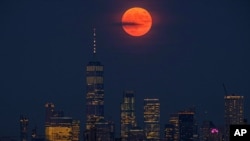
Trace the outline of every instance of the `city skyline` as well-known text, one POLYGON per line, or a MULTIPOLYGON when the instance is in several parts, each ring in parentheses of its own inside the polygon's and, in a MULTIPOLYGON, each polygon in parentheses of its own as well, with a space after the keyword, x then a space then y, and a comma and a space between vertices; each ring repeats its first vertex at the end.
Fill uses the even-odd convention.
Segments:
MULTIPOLYGON (((1 14, 4 19, 1 28, 2 32, 1 37, 1 75, 1 97, 2 101, 0 110, 5 114, 0 118, 6 122, 0 136, 9 135, 19 135, 19 114, 25 114, 30 120, 30 125, 41 127, 44 123, 44 112, 43 105, 47 102, 53 102, 68 115, 84 122, 84 116, 86 87, 85 80, 85 66, 91 60, 93 27, 97 27, 97 58, 105 67, 105 112, 105 117, 112 117, 118 126, 119 120, 119 113, 123 90, 132 89, 136 91, 135 97, 137 101, 136 112, 137 118, 142 120, 137 123, 142 126, 143 112, 143 98, 159 97, 161 104, 161 130, 168 119, 170 114, 194 105, 198 108, 200 119, 205 116, 216 124, 224 125, 224 91, 222 86, 224 82, 229 92, 245 96, 246 103, 245 108, 249 107, 249 85, 250 79, 249 72, 249 36, 250 30, 249 26, 248 2, 219 2, 213 1, 207 2, 175 2, 159 0, 159 2, 152 1, 117 2, 110 0, 105 2, 87 1, 63 2, 13 2, 3 1, 1 14), (145 7, 152 14, 153 22, 151 31, 143 37, 135 38, 126 35, 119 24, 122 13, 127 9, 136 6, 145 7), (118 4, 112 8, 111 3, 118 4), (99 10, 96 5, 101 5, 99 10), (203 114, 206 110, 208 114, 203 114)), ((85 126, 81 121, 81 129, 85 126)), ((249 119, 249 112, 245 116, 249 119)), ((40 133, 44 129, 38 129, 40 133)))

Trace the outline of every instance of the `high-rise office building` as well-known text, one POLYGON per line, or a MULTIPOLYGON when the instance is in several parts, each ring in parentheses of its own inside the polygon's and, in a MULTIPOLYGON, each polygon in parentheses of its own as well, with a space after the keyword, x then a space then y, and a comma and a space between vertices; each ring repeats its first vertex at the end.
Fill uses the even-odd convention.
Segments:
POLYGON ((20 117, 20 140, 23 141, 27 141, 28 139, 28 125, 29 121, 28 118, 22 115, 20 117))
POLYGON ((131 129, 136 126, 135 106, 135 92, 133 91, 125 91, 123 96, 123 100, 121 104, 121 120, 120 118, 121 126, 120 124, 121 130, 121 135, 122 141, 127 141, 130 129, 131 129))
POLYGON ((104 141, 110 141, 114 139, 114 126, 113 122, 105 120, 104 115, 104 80, 103 75, 104 71, 104 67, 100 62, 96 60, 96 30, 94 27, 94 31, 93 36, 94 37, 93 44, 93 60, 88 63, 86 67, 86 85, 87 83, 86 90, 86 124, 84 134, 84 139, 89 141, 93 140, 98 141, 106 140, 104 141))
POLYGON ((165 136, 164 138, 168 141, 197 141, 199 140, 198 131, 198 127, 197 123, 195 119, 195 109, 191 108, 190 109, 182 111, 179 111, 178 113, 170 115, 169 123, 165 125, 165 136))
POLYGON ((210 134, 211 130, 216 128, 215 127, 215 126, 212 121, 206 120, 205 119, 202 123, 202 124, 200 128, 200 141, 208 141, 210 134))
POLYGON ((87 89, 86 98, 86 130, 89 130, 95 126, 95 122, 96 124, 99 120, 104 119, 104 83, 103 79, 104 67, 100 62, 95 60, 96 50, 96 37, 95 28, 94 31, 94 35, 93 33, 94 38, 93 45, 93 57, 94 59, 87 64, 86 71, 86 84, 87 82, 86 91, 87 89))
POLYGON ((229 129, 231 124, 244 124, 244 97, 239 95, 232 94, 230 95, 226 95, 224 96, 225 104, 225 116, 224 114, 225 122, 225 141, 229 141, 229 135, 230 129, 229 129))
POLYGON ((172 125, 173 125, 173 141, 179 141, 179 115, 177 114, 172 114, 170 115, 169 124, 172 125))
POLYGON ((194 141, 196 137, 197 133, 196 128, 197 130, 195 120, 194 114, 196 113, 193 111, 187 111, 189 110, 185 111, 178 112, 179 118, 179 136, 181 141, 183 140, 184 141, 194 141))
POLYGON ((160 140, 160 104, 159 99, 144 99, 144 129, 145 135, 147 140, 152 141, 156 141, 160 140))

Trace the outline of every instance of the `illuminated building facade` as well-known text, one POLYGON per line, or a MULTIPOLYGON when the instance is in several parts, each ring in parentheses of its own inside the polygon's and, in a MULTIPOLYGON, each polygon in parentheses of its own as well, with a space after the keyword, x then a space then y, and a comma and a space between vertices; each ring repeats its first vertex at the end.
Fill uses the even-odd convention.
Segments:
POLYGON ((54 109, 55 107, 53 103, 46 103, 45 106, 46 111, 45 120, 45 140, 48 141, 79 141, 80 127, 80 122, 76 120, 74 120, 70 117, 65 117, 62 111, 55 111, 54 109))
POLYGON ((48 124, 45 128, 46 140, 49 141, 72 141, 72 118, 70 117, 51 117, 51 122, 49 126, 48 124))
POLYGON ((28 125, 29 121, 28 118, 22 115, 20 117, 20 140, 23 141, 27 141, 28 139, 28 132, 27 134, 28 130, 28 125))
POLYGON ((144 130, 146 138, 146 139, 150 141, 150 140, 155 141, 160 140, 160 104, 159 99, 144 99, 144 130))
POLYGON ((172 114, 170 115, 169 124, 172 125, 173 125, 173 141, 179 141, 179 115, 177 114, 172 114))
MULTIPOLYGON (((87 64, 86 71, 86 84, 87 84, 86 88, 87 92, 86 97, 86 130, 89 130, 95 126, 95 122, 96 124, 99 120, 104 119, 104 83, 103 79, 104 67, 99 61, 91 61, 87 64)), ((95 36, 96 38, 95 30, 94 28, 94 47, 93 54, 95 58, 96 50, 96 41, 95 36)))
POLYGON ((106 121, 104 117, 104 80, 103 76, 104 72, 104 66, 98 61, 96 61, 96 37, 95 28, 94 31, 94 35, 93 33, 94 38, 93 45, 93 61, 91 61, 87 64, 86 69, 86 85, 87 83, 86 90, 86 124, 84 134, 84 139, 88 141, 93 141, 91 140, 100 141, 109 141, 114 140, 114 123, 110 121, 106 121))
POLYGON ((78 120, 73 120, 72 123, 72 141, 79 141, 80 140, 79 136, 80 138, 80 121, 78 120))
POLYGON ((122 141, 126 141, 128 140, 129 130, 136 126, 136 122, 135 109, 135 100, 134 91, 125 91, 123 96, 123 100, 121 104, 121 135, 122 141))
POLYGON ((229 141, 229 128, 230 124, 244 124, 244 97, 239 95, 231 94, 233 95, 228 95, 224 96, 225 104, 225 116, 224 114, 225 122, 225 141, 229 141))

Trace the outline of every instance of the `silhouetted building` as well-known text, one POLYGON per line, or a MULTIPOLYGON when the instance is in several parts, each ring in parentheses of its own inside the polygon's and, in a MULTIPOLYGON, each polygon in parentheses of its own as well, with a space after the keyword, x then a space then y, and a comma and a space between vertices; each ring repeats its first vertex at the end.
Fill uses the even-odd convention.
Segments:
POLYGON ((225 122, 225 141, 229 141, 229 130, 230 124, 244 124, 244 97, 239 95, 231 94, 233 95, 228 95, 224 96, 225 104, 225 116, 224 114, 225 122))
POLYGON ((123 96, 123 100, 121 104, 121 126, 120 124, 121 130, 121 135, 122 141, 127 141, 128 139, 127 140, 129 133, 130 129, 131 129, 136 126, 136 122, 135 107, 135 100, 134 91, 125 91, 123 96))
POLYGON ((22 115, 20 117, 20 141, 27 141, 28 139, 28 125, 29 121, 28 118, 22 115))
POLYGON ((159 99, 144 99, 144 129, 145 135, 147 140, 152 141, 156 141, 160 140, 160 104, 159 99))
POLYGON ((180 136, 179 136, 181 141, 194 141, 194 135, 197 134, 195 130, 196 129, 194 115, 195 113, 192 111, 183 111, 178 113, 179 117, 179 132, 180 136))

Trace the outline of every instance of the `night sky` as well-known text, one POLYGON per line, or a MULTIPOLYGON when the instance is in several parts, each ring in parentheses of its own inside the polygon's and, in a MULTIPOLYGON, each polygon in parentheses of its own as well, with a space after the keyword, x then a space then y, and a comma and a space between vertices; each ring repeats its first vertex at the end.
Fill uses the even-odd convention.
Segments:
POLYGON ((53 102, 58 110, 64 110, 65 115, 81 120, 81 126, 84 127, 85 115, 85 97, 86 93, 85 68, 88 62, 92 60, 93 27, 96 27, 97 41, 97 59, 104 65, 105 117, 115 120, 118 134, 119 130, 120 104, 124 90, 136 90, 137 119, 142 127, 143 115, 143 98, 159 98, 161 103, 161 125, 167 123, 170 113, 174 113, 192 106, 196 106, 198 120, 210 119, 217 125, 223 124, 224 102, 223 97, 225 93, 222 84, 226 84, 227 92, 240 94, 245 96, 246 118, 250 118, 249 112, 250 100, 249 96, 250 91, 250 3, 246 0, 100 0, 26 0, 22 1, 14 0, 0 0, 0 99, 1 123, 0 136, 9 135, 19 135, 19 114, 27 115, 30 120, 29 129, 33 128, 37 125, 39 134, 44 134, 44 122, 45 112, 44 103, 53 102), (149 33, 140 37, 132 37, 125 33, 121 26, 121 16, 127 9, 135 6, 142 7, 148 10, 152 14, 153 25, 149 33))

